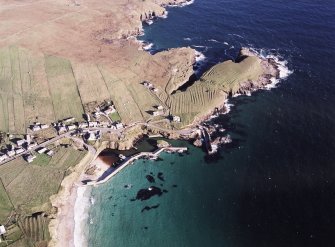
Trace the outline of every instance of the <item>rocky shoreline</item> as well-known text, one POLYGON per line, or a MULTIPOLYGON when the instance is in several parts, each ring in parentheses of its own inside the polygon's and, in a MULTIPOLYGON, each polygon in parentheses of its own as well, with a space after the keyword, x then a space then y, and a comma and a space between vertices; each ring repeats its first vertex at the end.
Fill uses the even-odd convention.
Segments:
MULTIPOLYGON (((77 192, 76 185, 74 185, 78 180, 78 174, 66 178, 62 184, 63 188, 59 194, 52 197, 52 204, 58 207, 58 214, 55 220, 53 220, 49 227, 52 238, 49 246, 76 246, 73 235, 75 226, 73 222, 74 209, 73 208, 76 200, 77 192), (66 225, 66 233, 63 231, 58 231, 66 225), (65 236, 67 237, 63 240, 60 240, 65 236), (59 235, 66 234, 63 236, 59 235)), ((272 59, 261 58, 258 54, 246 48, 242 48, 236 61, 239 62, 247 57, 256 56, 261 59, 261 65, 264 72, 256 81, 248 80, 240 83, 238 90, 230 93, 230 97, 234 94, 249 94, 254 91, 265 88, 267 85, 272 83, 274 79, 279 79, 280 75, 276 62, 272 59)), ((156 130, 148 128, 140 128, 135 136, 123 143, 122 141, 105 143, 106 147, 114 148, 124 150, 132 148, 144 135, 154 134, 158 133, 169 139, 183 139, 192 142, 197 146, 203 145, 200 140, 201 136, 196 130, 187 135, 177 134, 173 131, 169 132, 160 130, 156 130)), ((122 34, 120 38, 125 39, 131 39, 143 33, 143 22, 167 15, 165 7, 170 6, 183 6, 193 2, 189 0, 157 0, 153 9, 142 13, 139 18, 141 22, 135 27, 135 31, 128 31, 122 34)), ((191 125, 187 126, 187 129, 194 129, 197 125, 201 125, 212 117, 216 113, 220 112, 222 113, 227 111, 225 103, 229 94, 222 94, 222 102, 209 111, 203 113, 195 119, 191 125)), ((219 145, 231 142, 229 135, 224 137, 218 137, 213 140, 214 145, 219 145)), ((215 128, 209 131, 211 135, 220 130, 215 128)), ((186 48, 179 48, 174 51, 166 51, 171 53, 180 51, 186 48)), ((86 166, 81 163, 76 169, 81 168, 84 170, 86 166)), ((144 44, 140 44, 143 50, 144 44)), ((193 64, 187 67, 192 68, 193 64)), ((189 70, 186 74, 192 73, 189 70)), ((182 86, 178 83, 177 87, 182 86)), ((195 56, 193 62, 195 64, 195 56)))

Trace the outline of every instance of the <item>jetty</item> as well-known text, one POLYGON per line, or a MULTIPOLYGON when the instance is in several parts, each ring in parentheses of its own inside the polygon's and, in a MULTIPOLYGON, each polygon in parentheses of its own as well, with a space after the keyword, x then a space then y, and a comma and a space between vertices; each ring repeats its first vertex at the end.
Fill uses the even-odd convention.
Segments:
POLYGON ((157 159, 162 152, 175 152, 182 153, 187 151, 189 149, 186 147, 165 147, 159 149, 154 152, 142 152, 132 156, 125 159, 123 163, 116 168, 109 174, 101 179, 99 179, 95 181, 90 181, 85 184, 88 186, 96 186, 104 183, 108 181, 114 176, 124 169, 126 167, 134 162, 134 161, 144 157, 152 159, 157 159))

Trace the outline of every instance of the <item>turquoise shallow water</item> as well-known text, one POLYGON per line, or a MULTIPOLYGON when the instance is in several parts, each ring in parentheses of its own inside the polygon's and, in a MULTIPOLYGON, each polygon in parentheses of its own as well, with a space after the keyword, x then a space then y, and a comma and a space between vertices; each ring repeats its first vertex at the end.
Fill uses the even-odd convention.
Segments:
POLYGON ((251 97, 242 96, 231 100, 234 106, 229 114, 213 121, 226 128, 233 138, 233 145, 222 149, 218 160, 208 160, 200 149, 190 147, 190 155, 184 156, 163 153, 161 162, 139 161, 128 167, 106 184, 92 190, 96 202, 89 212, 93 223, 89 225, 89 246, 141 247, 152 246, 191 247, 195 246, 252 247, 335 247, 334 235, 335 215, 335 85, 333 68, 335 63, 335 2, 331 0, 318 1, 264 0, 251 1, 247 0, 195 0, 194 4, 186 7, 169 9, 169 17, 146 28, 143 39, 155 43, 153 52, 174 47, 191 46, 206 54, 205 68, 222 61, 235 57, 241 46, 252 47, 267 54, 277 55, 288 62, 288 67, 295 72, 273 90, 253 93, 251 97), (158 181, 157 186, 167 190, 161 197, 153 197, 146 201, 131 201, 140 189, 151 186, 146 177, 152 171, 157 183, 157 172, 163 172, 165 180, 162 187, 158 181), (133 184, 132 189, 125 189, 124 184, 133 184), (157 208, 140 212, 147 206, 157 208))
POLYGON ((157 246, 158 242, 160 246, 203 246, 215 239, 220 242, 227 241, 220 228, 215 225, 219 216, 214 208, 220 208, 229 217, 228 211, 233 209, 227 208, 223 200, 229 191, 221 190, 220 192, 214 188, 221 185, 217 182, 224 180, 224 166, 213 166, 209 169, 204 160, 204 152, 191 146, 190 154, 181 156, 177 154, 169 154, 165 153, 161 155, 162 161, 140 160, 125 169, 120 176, 116 176, 108 183, 94 190, 92 194, 100 210, 92 210, 90 217, 94 223, 90 228, 91 233, 90 246, 157 246), (138 190, 150 187, 152 184, 168 191, 162 195, 153 197, 146 201, 131 201, 136 195, 138 190), (145 177, 150 174, 156 179, 155 183, 150 183, 145 177), (159 172, 163 172, 164 182, 156 177, 159 172), (141 212, 147 206, 158 206, 159 207, 141 212), (123 186, 127 184, 133 184, 132 188, 128 189, 123 186), (212 183, 208 183, 209 176, 212 183), (213 173, 218 175, 213 177, 213 173), (201 236, 200 238, 194 236, 201 236))

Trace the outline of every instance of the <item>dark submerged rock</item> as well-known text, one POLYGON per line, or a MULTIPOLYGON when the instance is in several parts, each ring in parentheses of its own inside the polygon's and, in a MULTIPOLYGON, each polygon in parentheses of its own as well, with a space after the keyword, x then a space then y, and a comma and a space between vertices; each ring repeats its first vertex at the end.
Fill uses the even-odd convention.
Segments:
POLYGON ((155 183, 155 178, 154 177, 150 175, 146 175, 146 179, 151 183, 155 183))
POLYGON ((141 200, 141 201, 150 199, 151 197, 156 195, 161 196, 162 194, 162 192, 160 188, 153 186, 152 186, 147 189, 140 189, 137 194, 136 196, 136 200, 141 200))

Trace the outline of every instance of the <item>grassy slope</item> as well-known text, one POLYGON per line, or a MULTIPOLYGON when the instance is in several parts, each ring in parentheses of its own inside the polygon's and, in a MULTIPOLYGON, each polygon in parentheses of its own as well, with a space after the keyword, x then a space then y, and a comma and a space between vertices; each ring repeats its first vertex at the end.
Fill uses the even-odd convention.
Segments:
MULTIPOLYGON (((17 159, 6 164, 0 167, 0 177, 3 181, 9 196, 11 199, 16 209, 19 209, 28 214, 39 210, 39 207, 48 202, 50 196, 57 193, 58 189, 67 169, 76 164, 82 159, 86 152, 79 151, 69 148, 59 148, 55 155, 51 158, 43 154, 38 156, 33 163, 28 164, 22 159, 17 159)), ((2 206, 2 201, 0 201, 0 206, 2 206)))
POLYGON ((8 216, 9 216, 13 209, 13 206, 11 202, 4 186, 1 180, 0 178, 0 180, 0 217, 0 223, 5 223, 8 216))

